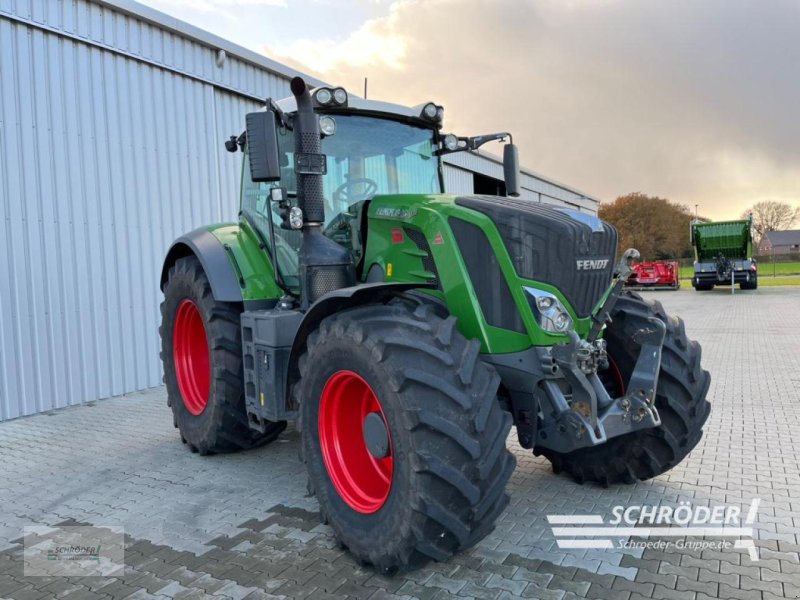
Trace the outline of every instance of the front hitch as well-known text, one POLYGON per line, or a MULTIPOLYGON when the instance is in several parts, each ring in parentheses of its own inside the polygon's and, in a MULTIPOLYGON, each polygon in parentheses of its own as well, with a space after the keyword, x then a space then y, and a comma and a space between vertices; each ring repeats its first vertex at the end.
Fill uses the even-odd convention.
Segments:
POLYGON ((661 352, 666 332, 665 323, 652 317, 647 320, 647 325, 632 333, 633 340, 640 345, 640 351, 624 395, 618 398, 611 398, 597 374, 597 369, 606 360, 603 340, 591 342, 582 340, 572 331, 569 343, 552 347, 548 358, 554 367, 549 369, 549 374, 543 382, 539 399, 543 417, 537 432, 537 446, 562 453, 603 443, 611 438, 638 430, 660 426, 661 420, 654 404, 661 362, 661 352))

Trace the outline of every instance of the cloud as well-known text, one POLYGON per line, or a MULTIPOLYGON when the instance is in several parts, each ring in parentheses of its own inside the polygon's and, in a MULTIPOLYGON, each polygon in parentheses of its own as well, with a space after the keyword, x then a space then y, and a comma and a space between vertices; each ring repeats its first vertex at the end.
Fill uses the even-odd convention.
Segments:
POLYGON ((800 101, 800 80, 793 72, 800 60, 800 41, 795 25, 800 19, 800 4, 791 1, 693 0, 646 2, 631 0, 558 1, 554 0, 396 0, 384 16, 366 21, 360 28, 341 38, 297 41, 284 48, 264 48, 269 55, 319 75, 322 79, 359 90, 368 75, 370 96, 412 105, 431 99, 445 104, 447 129, 464 134, 508 129, 514 132, 525 165, 606 199, 632 191, 642 191, 701 206, 701 211, 720 218, 738 212, 763 197, 800 201, 800 121, 795 114, 800 101))
MULTIPOLYGON (((361 27, 343 39, 324 39, 320 40, 300 39, 280 49, 279 53, 281 57, 300 62, 305 67, 320 73, 342 70, 355 71, 374 68, 393 71, 405 69, 407 49, 413 45, 413 35, 404 34, 396 28, 395 14, 402 4, 393 4, 390 9, 390 15, 386 18, 369 20, 361 27)), ((273 55, 276 50, 268 50, 273 55)))

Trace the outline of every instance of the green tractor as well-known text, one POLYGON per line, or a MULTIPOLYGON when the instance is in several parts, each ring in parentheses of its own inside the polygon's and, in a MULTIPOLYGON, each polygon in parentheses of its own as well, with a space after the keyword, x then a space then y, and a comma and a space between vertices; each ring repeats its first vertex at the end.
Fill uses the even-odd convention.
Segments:
POLYGON ((687 338, 682 321, 667 315, 661 306, 622 289, 635 249, 615 261, 617 235, 614 228, 591 215, 518 199, 518 152, 507 133, 466 138, 442 134, 443 109, 432 102, 412 108, 352 97, 343 88, 309 88, 301 78, 291 81, 292 96, 246 116, 246 132, 227 141, 227 150, 244 152, 239 222, 203 227, 179 238, 169 251, 162 270, 162 356, 169 401, 182 440, 193 453, 208 454, 253 448, 274 440, 291 420, 296 420, 310 488, 319 501, 321 518, 357 560, 387 573, 449 558, 486 536, 509 501, 505 487, 516 465, 505 443, 513 423, 520 444, 581 483, 617 484, 652 478, 675 466, 698 444, 708 413, 709 374, 700 367, 701 347, 687 338), (505 197, 444 195, 441 155, 504 140, 505 197))

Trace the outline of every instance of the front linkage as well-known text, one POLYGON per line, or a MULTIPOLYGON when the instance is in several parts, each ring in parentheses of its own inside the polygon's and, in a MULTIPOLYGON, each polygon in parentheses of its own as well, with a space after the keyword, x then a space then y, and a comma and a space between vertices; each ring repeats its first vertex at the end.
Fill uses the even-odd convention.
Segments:
POLYGON ((617 398, 612 398, 597 373, 610 367, 604 339, 597 339, 623 291, 624 283, 630 273, 630 264, 640 253, 630 248, 623 255, 617 268, 616 279, 611 291, 594 317, 594 324, 587 339, 582 341, 575 332, 569 332, 570 341, 565 344, 537 349, 544 376, 538 395, 539 404, 543 417, 536 433, 536 446, 562 453, 605 443, 610 438, 635 431, 660 426, 661 422, 655 403, 655 399, 661 362, 661 352, 666 332, 665 324, 653 316, 646 319, 646 325, 633 333, 634 341, 641 347, 627 386, 627 392, 617 398), (569 400, 560 382, 568 383, 571 396, 569 400))

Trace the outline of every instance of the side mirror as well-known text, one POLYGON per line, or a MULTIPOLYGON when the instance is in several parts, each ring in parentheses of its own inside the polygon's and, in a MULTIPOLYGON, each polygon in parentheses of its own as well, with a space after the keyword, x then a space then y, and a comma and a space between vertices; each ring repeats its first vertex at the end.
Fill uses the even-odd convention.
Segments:
POLYGON ((503 157, 504 176, 507 196, 516 197, 520 196, 519 177, 520 172, 518 148, 513 143, 509 143, 504 146, 503 157))
POLYGON ((250 164, 251 178, 253 182, 270 182, 279 181, 281 177, 277 135, 276 114, 271 110, 250 113, 246 114, 246 128, 247 146, 250 164))

